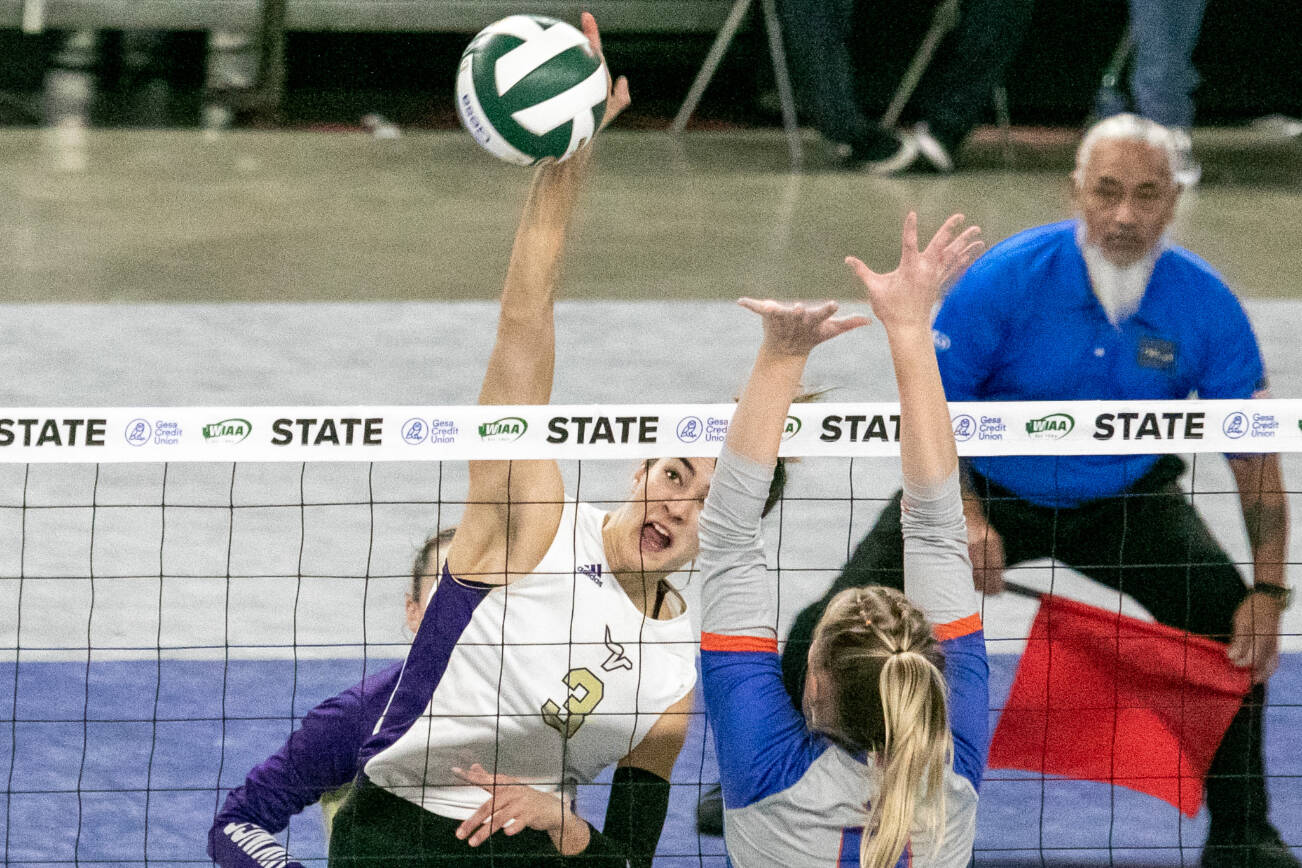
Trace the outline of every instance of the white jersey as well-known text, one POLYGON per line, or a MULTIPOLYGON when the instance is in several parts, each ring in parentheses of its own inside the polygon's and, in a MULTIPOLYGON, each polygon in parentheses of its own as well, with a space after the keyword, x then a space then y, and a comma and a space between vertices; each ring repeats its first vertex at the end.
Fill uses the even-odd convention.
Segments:
POLYGON ((564 508, 556 538, 534 572, 501 587, 453 578, 444 567, 388 707, 361 753, 364 772, 372 782, 436 814, 464 820, 485 801, 484 790, 457 779, 450 769, 480 763, 487 771, 512 775, 546 792, 568 792, 572 784, 588 782, 639 744, 667 708, 687 695, 694 685, 696 644, 686 612, 660 622, 643 615, 626 594, 606 563, 601 531, 606 513, 588 505, 569 502, 564 508))

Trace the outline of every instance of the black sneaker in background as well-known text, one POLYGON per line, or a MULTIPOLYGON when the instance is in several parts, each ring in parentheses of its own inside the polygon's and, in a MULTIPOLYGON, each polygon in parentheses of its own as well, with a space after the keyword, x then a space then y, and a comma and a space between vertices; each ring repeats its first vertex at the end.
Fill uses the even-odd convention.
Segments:
POLYGON ((906 170, 914 160, 917 154, 916 146, 909 136, 899 134, 881 127, 872 126, 859 141, 837 147, 841 168, 854 171, 864 171, 875 174, 893 174, 906 170))

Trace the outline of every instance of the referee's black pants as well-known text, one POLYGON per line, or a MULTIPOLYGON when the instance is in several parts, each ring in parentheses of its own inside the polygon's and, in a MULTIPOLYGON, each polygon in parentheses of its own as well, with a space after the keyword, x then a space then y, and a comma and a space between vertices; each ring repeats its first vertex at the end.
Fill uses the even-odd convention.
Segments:
MULTIPOLYGON (((1103 499, 1075 508, 1057 509, 1033 505, 974 473, 974 486, 992 526, 1002 538, 1007 566, 1049 556, 1091 578, 1131 596, 1160 622, 1227 643, 1232 634, 1232 615, 1248 592, 1244 579, 1176 484, 1185 464, 1176 456, 1165 456, 1123 496, 1103 499)), ((1209 769, 1206 791, 1212 837, 1234 840, 1266 827, 1268 813, 1264 778, 1262 728, 1265 685, 1254 685, 1228 729, 1209 769)), ((822 599, 798 613, 781 658, 785 684, 798 706, 803 692, 807 654, 813 631, 829 600, 844 588, 879 584, 903 590, 903 546, 900 519, 900 496, 897 492, 822 599)))

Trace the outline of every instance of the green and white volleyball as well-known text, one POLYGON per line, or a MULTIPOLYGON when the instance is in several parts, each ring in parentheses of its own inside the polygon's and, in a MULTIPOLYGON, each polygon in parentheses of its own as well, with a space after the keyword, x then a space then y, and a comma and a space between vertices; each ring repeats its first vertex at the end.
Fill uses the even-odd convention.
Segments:
POLYGON ((607 93, 607 70, 581 31, 566 23, 538 15, 513 15, 492 24, 478 34, 462 55, 456 82, 456 103, 461 122, 480 145, 498 158, 521 165, 531 165, 548 156, 563 161, 596 135, 604 116, 607 93))

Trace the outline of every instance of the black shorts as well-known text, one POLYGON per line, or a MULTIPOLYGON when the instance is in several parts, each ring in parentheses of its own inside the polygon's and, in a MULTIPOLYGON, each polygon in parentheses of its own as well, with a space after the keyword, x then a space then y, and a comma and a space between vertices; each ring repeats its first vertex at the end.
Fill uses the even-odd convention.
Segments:
POLYGON ((329 864, 332 868, 451 868, 525 868, 529 866, 560 866, 580 860, 566 860, 560 856, 546 832, 528 828, 511 837, 499 832, 476 848, 455 837, 455 832, 461 821, 436 815, 362 778, 340 809, 333 823, 330 839, 329 864))

